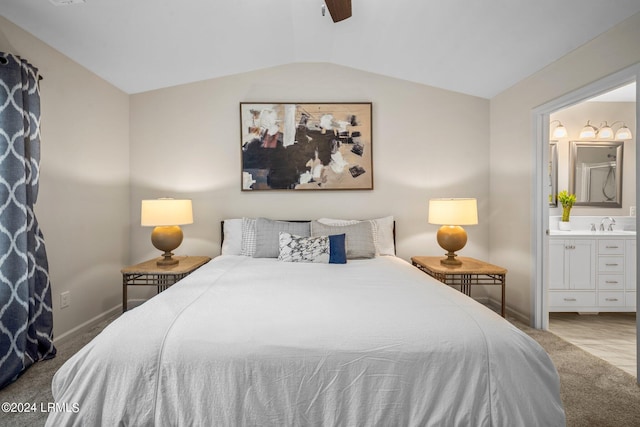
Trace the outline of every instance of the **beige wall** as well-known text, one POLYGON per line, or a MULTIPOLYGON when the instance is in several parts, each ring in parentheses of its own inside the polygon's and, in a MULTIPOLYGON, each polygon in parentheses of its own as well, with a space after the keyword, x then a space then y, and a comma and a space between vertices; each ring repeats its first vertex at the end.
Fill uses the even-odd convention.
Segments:
POLYGON ((176 253, 218 255, 220 239, 220 219, 255 215, 283 219, 331 217, 368 218, 391 215, 396 218, 398 255, 406 259, 419 254, 441 254, 435 238, 437 226, 426 223, 428 199, 434 197, 478 197, 480 225, 468 227, 469 241, 462 255, 486 258, 488 254, 488 163, 489 108, 487 100, 385 77, 335 65, 314 63, 310 64, 293 64, 134 95, 131 99, 131 185, 132 261, 138 261, 157 255, 149 240, 151 229, 139 227, 140 200, 164 196, 193 198, 195 223, 183 227, 185 240, 176 253), (240 192, 240 142, 239 103, 248 101, 371 101, 373 105, 373 131, 374 191, 289 192, 240 192))
POLYGON ((0 17, 0 50, 20 55, 39 68, 44 79, 41 83, 41 137, 42 141, 40 191, 35 210, 45 237, 50 267, 54 315, 54 335, 58 337, 99 315, 117 306, 121 300, 121 283, 120 268, 128 262, 129 204, 129 99, 127 95, 11 23, 0 17), (60 311, 60 292, 71 291, 71 306, 60 311))
POLYGON ((640 14, 636 14, 619 25, 493 98, 490 103, 491 140, 490 149, 490 257, 492 261, 509 269, 507 292, 507 302, 510 307, 527 315, 531 315, 531 285, 534 256, 531 239, 533 203, 532 191, 534 144, 532 134, 532 113, 533 109, 610 74, 640 62, 640 14))
POLYGON ((177 253, 218 255, 220 236, 219 221, 224 218, 262 215, 274 218, 311 218, 325 216, 360 218, 394 215, 397 221, 398 256, 407 259, 412 255, 442 253, 435 241, 436 226, 426 224, 427 200, 433 197, 478 197, 480 225, 468 227, 469 242, 461 254, 487 259, 509 269, 507 304, 521 313, 530 314, 532 255, 530 238, 533 161, 531 111, 535 107, 640 60, 640 15, 635 16, 489 101, 330 64, 294 64, 128 96, 0 17, 0 49, 23 55, 40 67, 45 78, 42 84, 42 177, 40 197, 36 210, 47 240, 53 285, 55 334, 63 334, 118 305, 121 297, 121 266, 157 255, 149 240, 150 229, 139 227, 139 200, 164 196, 189 197, 194 201, 195 223, 184 227, 185 241, 177 253), (240 101, 371 101, 373 109, 375 191, 240 193, 239 105, 240 101), (72 307, 59 311, 59 293, 69 290, 72 294, 72 307))

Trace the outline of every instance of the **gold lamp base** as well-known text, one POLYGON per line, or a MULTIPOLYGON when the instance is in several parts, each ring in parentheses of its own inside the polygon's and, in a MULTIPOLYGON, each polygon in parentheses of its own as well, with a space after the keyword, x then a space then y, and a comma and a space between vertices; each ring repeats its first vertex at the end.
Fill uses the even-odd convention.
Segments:
POLYGON ((151 239, 152 243, 158 250, 163 251, 163 258, 157 261, 157 266, 169 266, 178 264, 179 260, 173 258, 174 253, 170 252, 174 250, 182 244, 183 236, 183 232, 179 226, 157 226, 152 230, 151 239))
POLYGON ((454 252, 461 250, 466 245, 467 239, 467 232, 460 226, 442 225, 437 232, 437 241, 440 246, 447 251, 446 258, 440 260, 440 263, 444 265, 456 266, 462 264, 462 262, 454 258, 458 255, 454 252))

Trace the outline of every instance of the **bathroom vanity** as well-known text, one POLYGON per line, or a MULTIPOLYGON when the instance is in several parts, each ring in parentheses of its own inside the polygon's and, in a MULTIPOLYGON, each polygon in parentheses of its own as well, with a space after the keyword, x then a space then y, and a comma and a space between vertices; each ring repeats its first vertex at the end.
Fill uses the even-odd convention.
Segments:
POLYGON ((593 231, 585 230, 567 231, 551 230, 549 240, 549 280, 548 284, 549 312, 636 312, 636 231, 593 231))

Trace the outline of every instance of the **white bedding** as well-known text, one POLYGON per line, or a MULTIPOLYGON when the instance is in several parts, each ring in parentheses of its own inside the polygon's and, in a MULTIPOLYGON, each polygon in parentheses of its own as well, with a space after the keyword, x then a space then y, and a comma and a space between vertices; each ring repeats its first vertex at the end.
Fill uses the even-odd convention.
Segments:
POLYGON ((240 256, 220 256, 138 308, 126 312, 59 369, 52 382, 53 396, 58 404, 79 405, 79 412, 52 412, 46 425, 219 426, 558 426, 565 424, 557 373, 547 354, 537 343, 497 315, 461 293, 435 281, 397 257, 383 257, 349 262, 345 265, 288 263, 240 256))

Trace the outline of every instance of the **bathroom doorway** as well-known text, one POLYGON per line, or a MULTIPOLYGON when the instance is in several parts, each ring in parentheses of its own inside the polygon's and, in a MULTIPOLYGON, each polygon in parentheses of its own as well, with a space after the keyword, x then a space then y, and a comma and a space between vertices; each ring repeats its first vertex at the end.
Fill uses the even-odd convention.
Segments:
MULTIPOLYGON (((570 158, 571 141, 581 141, 580 134, 589 119, 597 130, 616 121, 612 117, 591 119, 588 115, 595 114, 619 114, 614 108, 618 102, 626 102, 627 110, 630 104, 634 111, 623 113, 631 116, 630 124, 626 123, 634 136, 625 153, 627 160, 633 160, 633 165, 626 168, 631 170, 627 175, 633 175, 631 184, 627 183, 626 190, 635 194, 621 196, 624 206, 612 207, 580 206, 580 211, 574 207, 572 214, 578 220, 576 227, 589 227, 592 221, 599 229, 601 218, 610 217, 614 219, 624 217, 613 229, 622 226, 629 229, 635 229, 637 220, 629 216, 637 198, 635 166, 638 156, 635 149, 638 125, 638 88, 632 89, 635 101, 618 101, 604 98, 592 99, 634 83, 640 74, 640 64, 609 76, 537 108, 533 113, 536 150, 536 194, 540 202, 534 213, 534 225, 532 233, 536 257, 533 298, 534 327, 550 330, 549 312, 558 312, 557 300, 551 301, 549 293, 550 260, 550 233, 554 220, 561 212, 561 207, 550 206, 549 196, 552 192, 550 182, 550 162, 554 154, 549 149, 549 144, 555 142, 557 146, 558 175, 555 190, 559 191, 563 189, 570 189, 570 158), (557 144, 562 141, 550 134, 560 123, 567 128, 568 133, 565 137, 564 144, 557 144), (580 217, 588 217, 589 223, 580 223, 580 217), (563 172, 559 162, 565 162, 563 172), (603 109, 604 113, 597 113, 597 109, 603 109)), ((633 239, 633 259, 636 265, 633 282, 637 276, 637 240, 633 239)), ((584 305, 592 307, 595 303, 589 302, 584 305)), ((597 141, 597 132, 592 138, 597 141)), ((633 292, 636 299, 637 306, 637 292, 633 292)), ((608 227, 609 219, 604 226, 608 227)), ((597 291, 593 294, 597 299, 597 291)), ((557 257, 557 251, 552 256, 557 257)))
POLYGON ((635 243, 631 233, 636 230, 635 218, 636 198, 636 86, 634 82, 550 114, 550 143, 549 244, 554 248, 548 248, 550 278, 546 286, 549 305, 549 330, 571 343, 635 376, 637 372, 635 243), (557 199, 557 193, 564 190, 576 195, 577 203, 571 210, 569 226, 572 231, 556 231, 562 217, 562 206, 557 199), (557 257, 572 257, 582 272, 574 271, 566 264, 568 271, 558 261, 557 257), (574 247, 587 242, 594 244, 587 247, 590 254, 578 254, 574 247), (618 254, 607 253, 607 247, 618 246, 618 254), (607 268, 607 264, 616 263, 615 271, 600 271, 607 268), (582 156, 578 155, 578 148, 584 151, 582 156), (580 274, 578 278, 570 277, 574 273, 580 274))

